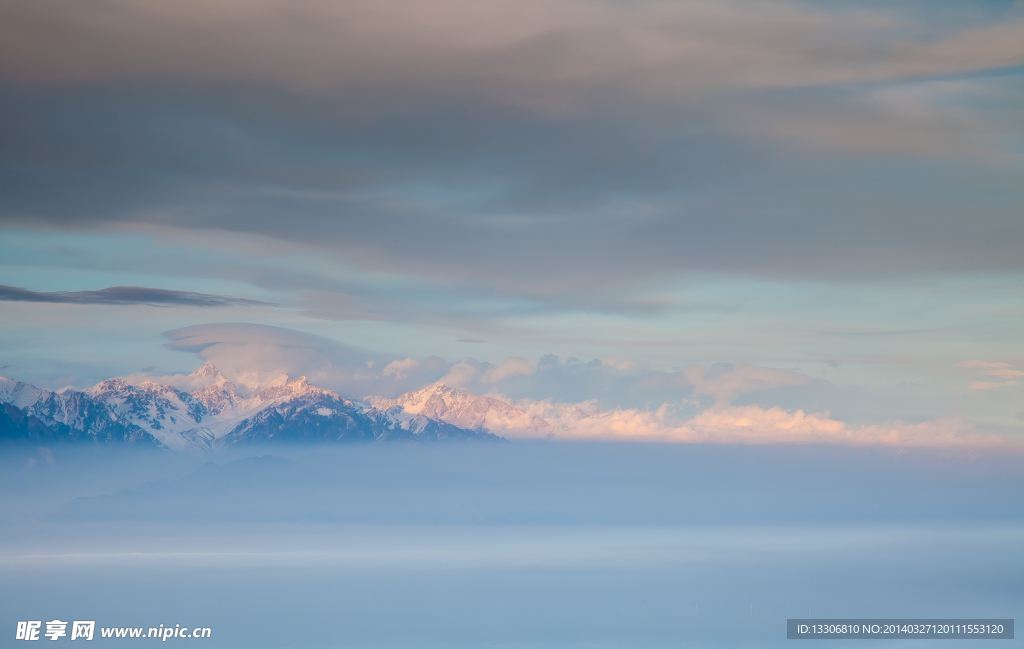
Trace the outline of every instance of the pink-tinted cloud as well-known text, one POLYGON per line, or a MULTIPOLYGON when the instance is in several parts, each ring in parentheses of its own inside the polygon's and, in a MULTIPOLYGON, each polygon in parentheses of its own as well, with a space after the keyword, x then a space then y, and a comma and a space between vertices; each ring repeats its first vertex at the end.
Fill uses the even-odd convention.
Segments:
POLYGON ((971 370, 970 375, 981 380, 973 380, 968 383, 967 390, 972 391, 982 391, 1005 387, 1017 386, 1018 382, 1012 379, 1024 376, 1024 372, 1013 369, 1014 365, 1004 362, 977 360, 967 360, 957 363, 957 367, 971 370), (998 381, 991 381, 988 377, 1004 380, 998 381))
POLYGON ((996 362, 980 360, 965 360, 956 364, 957 367, 969 369, 988 368, 1006 368, 1013 366, 1004 362, 996 362))
POLYGON ((1008 386, 1015 386, 1019 384, 1015 381, 994 382, 982 381, 973 381, 968 384, 967 389, 972 391, 983 390, 988 390, 1008 386))
POLYGON ((994 370, 987 370, 983 373, 987 376, 997 377, 1007 379, 1024 376, 1024 372, 1018 370, 1008 369, 998 369, 994 370))
POLYGON ((533 417, 546 421, 550 427, 500 431, 508 437, 542 437, 570 440, 641 441, 688 443, 763 444, 799 444, 816 443, 850 445, 941 446, 985 446, 1009 444, 1000 438, 977 433, 970 423, 955 417, 941 418, 915 424, 896 421, 873 425, 851 426, 824 413, 806 413, 802 410, 790 411, 778 407, 744 406, 727 406, 708 409, 685 421, 676 420, 669 405, 665 404, 655 411, 632 409, 601 410, 593 400, 571 405, 541 401, 519 400, 511 404, 533 417))

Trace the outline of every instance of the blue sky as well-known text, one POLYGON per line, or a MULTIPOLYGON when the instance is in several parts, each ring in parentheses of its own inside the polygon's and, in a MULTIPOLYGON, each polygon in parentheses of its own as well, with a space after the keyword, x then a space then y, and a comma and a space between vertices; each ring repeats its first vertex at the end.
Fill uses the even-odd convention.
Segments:
POLYGON ((1018 2, 873 3, 731 2, 439 2, 427 8, 396 2, 139 3, 119 2, 10 2, 0 9, 0 283, 0 373, 46 387, 85 386, 112 375, 188 373, 208 357, 227 367, 306 373, 347 394, 398 393, 443 378, 479 393, 652 412, 667 403, 683 419, 706 410, 749 407, 821 414, 851 427, 934 425, 1024 441, 1024 154, 1024 5, 1018 2), (103 293, 126 285, 170 293, 103 293))

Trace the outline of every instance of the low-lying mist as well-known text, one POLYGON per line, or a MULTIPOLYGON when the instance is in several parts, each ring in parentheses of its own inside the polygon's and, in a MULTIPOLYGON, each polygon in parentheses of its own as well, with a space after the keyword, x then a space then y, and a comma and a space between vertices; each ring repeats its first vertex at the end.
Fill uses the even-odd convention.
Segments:
POLYGON ((0 598, 4 628, 26 619, 97 619, 97 626, 203 625, 213 628, 216 647, 465 646, 726 646, 785 643, 785 617, 1015 617, 1023 606, 1024 457, 983 451, 862 447, 530 443, 239 447, 216 455, 72 446, 6 446, 0 461, 0 598))

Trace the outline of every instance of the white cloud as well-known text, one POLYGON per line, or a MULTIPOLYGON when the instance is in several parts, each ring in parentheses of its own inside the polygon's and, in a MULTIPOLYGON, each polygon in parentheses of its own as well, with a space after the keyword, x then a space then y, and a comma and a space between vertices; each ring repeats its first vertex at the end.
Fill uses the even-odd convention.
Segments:
POLYGON ((410 357, 403 360, 394 360, 387 365, 383 371, 383 376, 394 376, 396 380, 402 380, 407 378, 409 372, 419 367, 419 363, 410 357))
POLYGON ((477 375, 478 371, 474 366, 464 362, 455 364, 451 367, 448 374, 440 379, 439 383, 443 383, 451 387, 461 387, 467 384, 477 375))
POLYGON ((525 358, 515 357, 509 357, 500 365, 486 370, 479 380, 484 383, 497 383, 508 377, 516 375, 528 375, 533 373, 534 367, 525 358))
POLYGON ((242 323, 220 323, 192 326, 164 333, 172 342, 166 346, 177 351, 196 352, 200 358, 212 361, 228 379, 238 384, 253 387, 286 375, 296 377, 304 374, 313 382, 329 382, 335 379, 339 368, 363 363, 365 355, 358 350, 323 337, 283 328, 242 323))
MULTIPOLYGON (((375 366, 384 366, 393 355, 384 356, 344 344, 321 336, 284 328, 243 323, 218 323, 192 326, 165 332, 171 342, 165 346, 173 350, 194 353, 201 359, 212 361, 227 379, 240 385, 254 387, 276 381, 282 376, 298 377, 305 376, 313 384, 345 394, 361 394, 393 388, 400 378, 396 375, 407 373, 410 366, 402 361, 387 375, 371 370, 375 366)), ((181 377, 175 381, 194 381, 181 377)))

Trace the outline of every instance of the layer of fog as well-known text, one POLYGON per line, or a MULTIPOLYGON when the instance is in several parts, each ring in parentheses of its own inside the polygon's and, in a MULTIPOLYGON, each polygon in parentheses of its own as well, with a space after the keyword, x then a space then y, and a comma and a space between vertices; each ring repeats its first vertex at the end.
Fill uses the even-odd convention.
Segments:
POLYGON ((694 646, 784 643, 785 617, 1019 617, 1022 610, 1024 457, 984 451, 870 448, 537 443, 490 445, 299 447, 248 448, 209 456, 72 447, 4 447, 0 463, 0 607, 3 627, 25 619, 96 619, 101 626, 211 625, 222 647, 449 646, 694 646))

